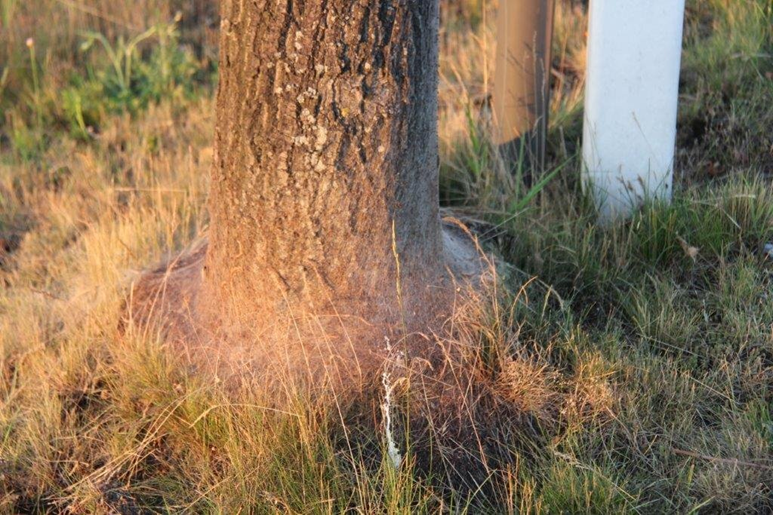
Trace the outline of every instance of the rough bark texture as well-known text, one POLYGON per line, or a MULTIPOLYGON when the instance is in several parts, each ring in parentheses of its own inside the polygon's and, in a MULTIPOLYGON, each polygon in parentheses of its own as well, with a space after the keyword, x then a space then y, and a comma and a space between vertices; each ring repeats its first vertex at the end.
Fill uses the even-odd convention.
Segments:
POLYGON ((212 173, 210 212, 212 217, 204 279, 205 296, 216 305, 263 317, 283 312, 287 306, 332 305, 364 316, 393 314, 400 294, 407 305, 424 301, 427 288, 438 281, 443 271, 443 244, 438 209, 437 93, 438 69, 438 0, 273 0, 255 1, 223 0, 221 8, 221 49, 214 167, 212 173))

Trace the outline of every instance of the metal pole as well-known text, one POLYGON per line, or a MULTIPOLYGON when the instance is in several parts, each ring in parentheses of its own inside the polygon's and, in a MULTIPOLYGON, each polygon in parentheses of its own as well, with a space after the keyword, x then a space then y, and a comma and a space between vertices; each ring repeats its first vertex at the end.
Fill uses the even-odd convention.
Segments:
POLYGON ((671 198, 684 4, 685 0, 591 0, 589 26, 588 57, 585 98, 585 114, 583 134, 583 186, 591 191, 603 221, 629 213, 648 198, 671 198))
POLYGON ((522 164, 527 185, 531 182, 531 169, 541 170, 544 166, 546 136, 547 132, 552 31, 555 0, 500 0, 497 24, 497 42, 493 98, 495 131, 493 140, 498 146, 508 169, 513 170, 522 164))

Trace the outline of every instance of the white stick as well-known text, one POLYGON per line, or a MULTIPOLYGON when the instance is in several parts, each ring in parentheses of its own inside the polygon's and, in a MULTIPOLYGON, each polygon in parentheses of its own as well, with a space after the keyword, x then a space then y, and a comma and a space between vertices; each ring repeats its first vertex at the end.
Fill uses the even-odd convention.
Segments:
POLYGON ((591 190, 602 220, 609 220, 629 213, 648 198, 671 199, 684 4, 684 0, 591 0, 590 8, 587 75, 583 135, 584 187, 591 190))

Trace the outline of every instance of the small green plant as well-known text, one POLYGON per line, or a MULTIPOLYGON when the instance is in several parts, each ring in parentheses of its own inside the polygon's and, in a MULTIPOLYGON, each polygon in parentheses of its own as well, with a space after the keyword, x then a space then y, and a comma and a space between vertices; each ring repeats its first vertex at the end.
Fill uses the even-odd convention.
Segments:
POLYGON ((96 42, 101 44, 115 73, 109 78, 115 81, 115 83, 122 93, 129 94, 131 86, 132 76, 132 65, 138 45, 144 41, 156 35, 159 27, 152 27, 126 42, 122 35, 118 40, 114 47, 103 34, 93 31, 87 31, 82 34, 86 38, 81 47, 81 51, 85 52, 92 48, 96 42))
MULTIPOLYGON (((82 31, 81 57, 76 67, 68 68, 68 76, 61 77, 46 74, 40 56, 45 49, 47 70, 50 63, 51 47, 39 48, 38 41, 30 36, 21 47, 25 51, 13 56, 13 61, 0 68, 0 102, 8 115, 0 117, 0 129, 16 149, 16 156, 29 158, 44 151, 53 131, 66 126, 74 138, 85 141, 91 139, 109 114, 127 112, 134 114, 152 104, 169 98, 177 104, 187 101, 212 79, 209 69, 205 70, 189 48, 180 43, 177 25, 180 19, 179 14, 170 23, 159 23, 129 38, 119 37, 114 40, 97 31, 82 31)), ((7 12, 9 8, 5 3, 1 5, 7 12)))
POLYGON ((17 117, 12 116, 11 121, 10 140, 17 156, 24 161, 31 161, 39 156, 42 148, 38 132, 30 128, 21 120, 17 117))
POLYGON ((87 140, 90 136, 90 128, 98 126, 107 113, 104 87, 101 82, 94 80, 89 80, 75 75, 71 80, 72 85, 61 92, 61 106, 65 116, 69 123, 71 134, 78 139, 87 140))
POLYGON ((201 71, 199 64, 190 53, 179 45, 176 24, 179 18, 175 18, 174 23, 158 24, 128 40, 121 37, 112 44, 104 34, 92 31, 83 33, 85 39, 80 48, 85 55, 99 45, 107 59, 106 66, 99 66, 100 60, 90 66, 86 75, 76 74, 71 77, 70 84, 61 94, 61 105, 73 136, 80 139, 89 139, 92 127, 97 127, 106 114, 126 111, 135 113, 149 104, 167 98, 178 100, 190 97, 194 91, 201 71), (155 39, 155 45, 147 44, 155 39))

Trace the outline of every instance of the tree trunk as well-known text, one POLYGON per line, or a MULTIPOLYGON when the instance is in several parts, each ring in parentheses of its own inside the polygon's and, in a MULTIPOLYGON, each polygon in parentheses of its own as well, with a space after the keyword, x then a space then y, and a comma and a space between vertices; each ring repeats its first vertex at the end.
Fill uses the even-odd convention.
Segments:
POLYGON ((442 235, 438 209, 437 96, 438 70, 438 0, 262 0, 252 2, 223 0, 221 10, 220 84, 218 89, 215 152, 210 199, 211 223, 203 289, 207 304, 231 317, 271 320, 289 310, 330 310, 366 317, 400 318, 426 304, 444 273, 442 235))
POLYGON ((228 363, 238 375, 246 362, 257 364, 265 377, 279 376, 269 370, 308 371, 318 384, 318 372, 337 376, 336 382, 374 370, 383 362, 386 336, 402 342, 401 351, 426 357, 434 350, 420 337, 406 337, 412 332, 430 333, 448 318, 460 281, 478 283, 485 267, 466 230, 440 221, 438 199, 437 89, 438 77, 438 0, 256 0, 223 0, 217 118, 210 198, 211 221, 207 245, 199 245, 144 276, 132 292, 130 317, 145 325, 153 319, 163 324, 166 338, 182 345, 186 354, 219 367, 228 363))

